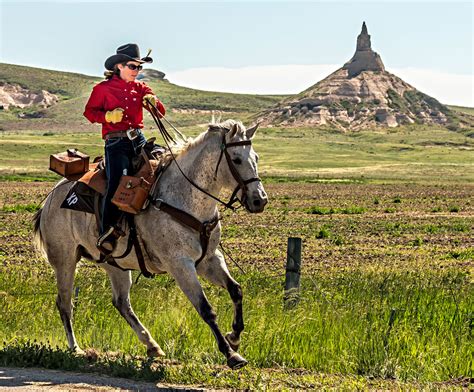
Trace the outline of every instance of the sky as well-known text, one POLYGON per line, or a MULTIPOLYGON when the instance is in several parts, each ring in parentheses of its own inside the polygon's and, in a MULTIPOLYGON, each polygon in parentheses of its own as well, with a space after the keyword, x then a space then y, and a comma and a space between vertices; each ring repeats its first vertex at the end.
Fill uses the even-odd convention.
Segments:
POLYGON ((0 0, 0 62, 24 65, 101 76, 105 59, 114 54, 118 46, 131 42, 139 44, 143 57, 151 47, 154 63, 148 66, 165 72, 168 80, 175 84, 207 90, 263 94, 294 94, 306 89, 339 68, 353 56, 362 21, 366 22, 372 42, 372 49, 380 54, 387 70, 424 92, 447 104, 474 107, 473 2, 439 1, 285 1, 143 1, 79 1, 64 0, 48 1, 0 0))

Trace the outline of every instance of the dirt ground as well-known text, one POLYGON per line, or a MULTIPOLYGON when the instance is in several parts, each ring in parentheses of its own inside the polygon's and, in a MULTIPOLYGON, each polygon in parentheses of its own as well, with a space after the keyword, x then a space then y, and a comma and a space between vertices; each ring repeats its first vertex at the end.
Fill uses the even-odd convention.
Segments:
POLYGON ((53 392, 66 391, 71 392, 94 391, 106 392, 117 391, 138 391, 142 392, 171 391, 209 391, 209 389, 186 386, 170 385, 136 381, 120 378, 114 378, 90 373, 90 374, 31 368, 16 368, 0 367, 0 391, 44 391, 53 392))

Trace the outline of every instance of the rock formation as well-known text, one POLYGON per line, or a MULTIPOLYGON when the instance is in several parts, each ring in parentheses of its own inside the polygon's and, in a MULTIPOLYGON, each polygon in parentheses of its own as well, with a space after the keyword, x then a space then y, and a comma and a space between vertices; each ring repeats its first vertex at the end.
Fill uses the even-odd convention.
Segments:
POLYGON ((165 80, 165 73, 162 72, 154 69, 152 69, 144 68, 140 73, 137 78, 138 80, 146 82, 146 81, 155 80, 165 80))
POLYGON ((12 106, 23 108, 33 106, 44 108, 50 107, 58 102, 58 97, 54 94, 50 93, 45 90, 37 91, 33 91, 23 88, 18 85, 0 82, 0 105, 3 109, 8 110, 12 106))
POLYGON ((371 49, 371 42, 365 22, 363 22, 361 34, 357 38, 357 44, 356 51, 352 59, 343 66, 343 69, 347 69, 349 78, 357 76, 363 71, 385 71, 383 63, 379 55, 371 49))
POLYGON ((344 130, 365 128, 374 126, 393 127, 403 124, 418 123, 445 124, 449 122, 450 111, 447 107, 441 104, 435 99, 422 93, 396 76, 386 71, 380 56, 372 50, 370 36, 364 21, 362 30, 357 39, 357 46, 354 56, 341 68, 308 89, 294 96, 287 98, 274 107, 260 114, 258 119, 265 125, 278 125, 291 126, 312 125, 316 126, 328 124, 344 130))

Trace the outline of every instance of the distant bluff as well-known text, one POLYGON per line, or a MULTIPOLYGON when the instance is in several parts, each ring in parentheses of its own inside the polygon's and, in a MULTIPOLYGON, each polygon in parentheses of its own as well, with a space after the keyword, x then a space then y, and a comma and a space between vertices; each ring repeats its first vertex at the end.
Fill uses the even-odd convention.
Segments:
POLYGON ((364 21, 362 30, 357 39, 357 46, 354 56, 338 70, 306 90, 298 94, 285 99, 274 107, 260 113, 259 120, 265 125, 301 126, 308 125, 331 125, 341 129, 358 129, 376 126, 389 127, 396 127, 400 125, 413 123, 449 125, 452 114, 448 108, 433 98, 419 91, 398 77, 386 71, 381 58, 371 47, 371 39, 364 21))

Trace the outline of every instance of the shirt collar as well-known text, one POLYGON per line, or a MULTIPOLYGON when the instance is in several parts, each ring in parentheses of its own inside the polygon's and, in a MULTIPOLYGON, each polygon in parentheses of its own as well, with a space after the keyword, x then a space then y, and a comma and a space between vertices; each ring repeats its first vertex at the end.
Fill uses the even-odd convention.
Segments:
POLYGON ((125 80, 121 79, 119 75, 114 75, 112 79, 116 82, 122 84, 132 86, 136 84, 137 82, 138 81, 126 82, 125 80))

